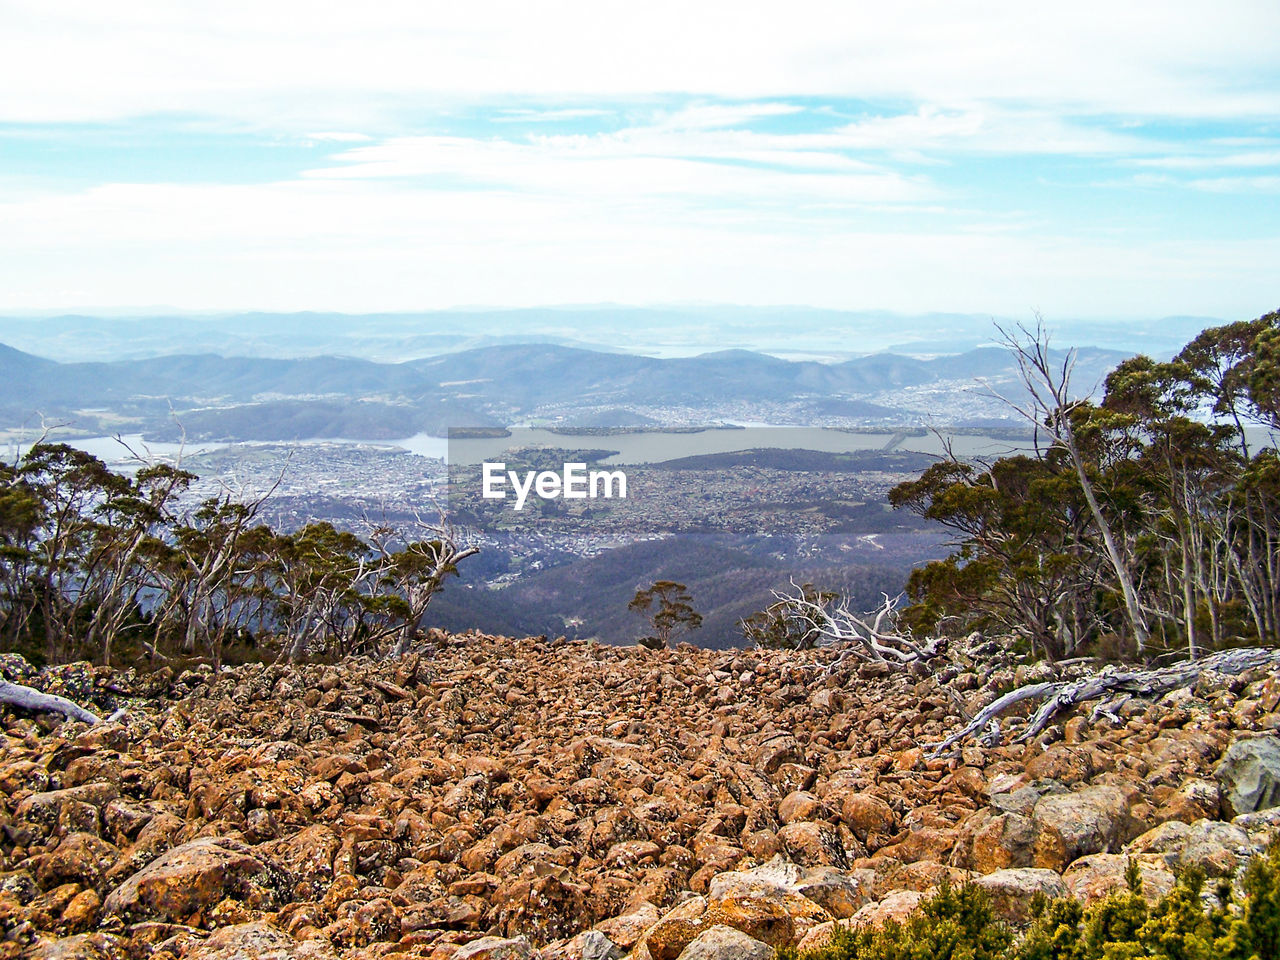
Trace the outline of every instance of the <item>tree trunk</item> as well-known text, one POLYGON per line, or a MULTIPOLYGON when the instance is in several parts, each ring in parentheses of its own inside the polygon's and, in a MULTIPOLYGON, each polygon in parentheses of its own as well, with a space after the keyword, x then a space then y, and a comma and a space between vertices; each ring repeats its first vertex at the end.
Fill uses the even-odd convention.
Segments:
POLYGON ((0 679, 0 703, 31 711, 59 713, 69 718, 92 725, 101 722, 99 717, 69 700, 60 696, 43 693, 29 687, 0 679))

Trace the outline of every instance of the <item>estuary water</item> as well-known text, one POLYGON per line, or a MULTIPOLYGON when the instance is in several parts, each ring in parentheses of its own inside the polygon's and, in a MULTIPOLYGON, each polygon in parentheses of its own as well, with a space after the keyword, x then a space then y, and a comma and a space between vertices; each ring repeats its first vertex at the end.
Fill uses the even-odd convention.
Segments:
MULTIPOLYGON (((687 457, 755 449, 801 449, 834 453, 876 450, 923 453, 940 456, 945 453, 943 441, 933 434, 915 435, 889 432, 861 433, 830 428, 785 426, 753 423, 740 426, 692 431, 650 431, 597 436, 559 433, 545 428, 513 427, 510 437, 447 439, 423 433, 398 440, 376 442, 345 439, 319 438, 270 444, 276 446, 327 444, 358 444, 405 449, 408 453, 465 465, 501 460, 506 451, 522 447, 544 447, 570 450, 605 449, 619 452, 598 462, 609 465, 654 463, 687 457)), ((226 442, 146 442, 139 433, 120 437, 97 437, 66 441, 72 446, 88 452, 114 467, 136 462, 131 451, 152 458, 171 460, 235 446, 226 442)), ((991 458, 1033 450, 1030 441, 1012 441, 971 434, 956 434, 946 438, 955 456, 991 458)), ((5 451, 5 460, 25 451, 22 446, 5 451)), ((255 442, 243 446, 263 446, 255 442)))

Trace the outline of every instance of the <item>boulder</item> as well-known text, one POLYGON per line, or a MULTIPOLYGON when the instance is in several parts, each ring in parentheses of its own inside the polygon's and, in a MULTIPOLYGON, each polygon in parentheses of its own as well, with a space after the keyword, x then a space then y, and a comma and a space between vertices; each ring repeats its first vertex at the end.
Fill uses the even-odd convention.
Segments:
POLYGON ((337 960, 337 955, 330 944, 321 940, 298 941, 266 921, 256 921, 219 928, 206 940, 196 945, 183 960, 305 960, 337 960))
POLYGON ((493 936, 486 936, 470 942, 457 951, 452 956, 452 960, 529 960, 533 954, 531 945, 527 938, 522 936, 514 938, 504 938, 493 936))
POLYGON ((589 930, 578 934, 567 943, 561 955, 571 960, 622 960, 623 950, 607 936, 598 930, 589 930))
POLYGON ((1052 900, 1067 895, 1068 889, 1059 875, 1051 870, 1035 868, 1013 868, 1001 870, 976 879, 974 884, 988 893, 993 911, 1001 919, 1012 924, 1024 924, 1030 920, 1030 908, 1033 897, 1038 893, 1052 900))
POLYGON ((1252 834, 1238 824, 1206 820, 1201 820, 1189 825, 1174 821, 1167 822, 1141 835, 1126 847, 1127 854, 1161 854, 1173 868, 1184 869, 1192 866, 1212 877, 1234 875, 1252 855, 1266 849, 1266 833, 1252 834))
POLYGON ((773 947, 779 947, 790 944, 795 939, 795 922, 787 908, 786 897, 782 895, 752 894, 738 894, 710 900, 703 919, 706 926, 723 925, 729 926, 773 947))
POLYGON ((786 825, 779 830, 777 836, 788 856, 797 863, 807 866, 823 865, 845 867, 849 864, 838 832, 830 824, 823 822, 797 821, 786 825))
POLYGON ((1158 854, 1096 854, 1078 859, 1069 866, 1062 876, 1062 880, 1071 896, 1085 904, 1096 902, 1115 892, 1127 890, 1125 873, 1131 857, 1137 862, 1141 881, 1141 893, 1150 902, 1158 901, 1174 887, 1175 876, 1164 857, 1158 854))
POLYGON ((1231 745, 1214 771, 1215 776, 1222 788, 1222 801, 1230 817, 1271 808, 1280 805, 1280 738, 1268 736, 1236 741, 1231 745))
POLYGON ((1037 826, 1029 816, 1013 812, 998 813, 988 808, 979 810, 967 816, 960 826, 951 858, 953 865, 986 874, 1004 868, 1030 866, 1034 863, 1037 826))
POLYGON ((282 902, 281 889, 285 884, 283 875, 275 865, 263 859, 243 844, 222 838, 211 837, 194 840, 171 850, 129 878, 109 894, 103 905, 103 915, 118 916, 127 922, 142 920, 160 920, 183 923, 213 907, 226 898, 240 901, 253 908, 270 909, 282 902))
POLYGON ((813 928, 801 938, 796 947, 797 953, 803 954, 825 948, 830 946, 837 930, 849 926, 840 921, 836 920, 821 924, 813 928))
POLYGON ((1033 866, 1060 872, 1073 861, 1088 854, 1117 851, 1138 833, 1139 825, 1130 812, 1130 797, 1119 787, 1107 784, 1088 787, 1073 793, 1052 794, 1040 798, 1033 811, 1032 820, 1036 831, 1033 852, 1033 866))
POLYGON ((41 858, 36 875, 42 885, 47 888, 64 883, 78 883, 84 886, 97 889, 101 888, 108 871, 121 853, 116 847, 93 834, 85 833, 72 833, 64 838, 52 852, 41 858))
POLYGON ((103 933, 81 934, 36 944, 24 954, 14 954, 14 956, 22 956, 28 960, 124 960, 127 956, 124 944, 116 937, 103 933))
POLYGON ((701 932, 679 955, 679 960, 771 960, 775 951, 767 944, 751 937, 737 929, 723 925, 715 925, 701 932))
POLYGON ((637 943, 646 931, 662 918, 655 904, 644 902, 631 912, 602 921, 593 928, 624 950, 629 949, 637 943))
POLYGON ((880 835, 888 835, 893 832, 895 819, 892 809, 881 798, 865 793, 848 793, 843 797, 840 810, 841 818, 859 840, 865 843, 869 837, 880 835))
POLYGON ((829 812, 821 799, 806 791, 796 791, 787 795, 780 803, 778 807, 778 818, 784 825, 799 821, 825 819, 829 812))
POLYGON ((878 928, 890 919, 901 923, 913 912, 926 897, 923 893, 916 891, 899 891, 890 894, 880 901, 867 904, 858 911, 848 922, 851 927, 867 927, 878 928))

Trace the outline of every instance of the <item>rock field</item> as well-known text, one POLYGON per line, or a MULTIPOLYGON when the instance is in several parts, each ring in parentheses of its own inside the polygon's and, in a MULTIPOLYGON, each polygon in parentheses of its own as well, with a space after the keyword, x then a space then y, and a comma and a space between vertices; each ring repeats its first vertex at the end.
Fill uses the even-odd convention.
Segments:
POLYGON ((1127 858, 1137 858, 1148 897, 1166 892, 1182 865, 1232 877, 1280 821, 1280 677, 1258 671, 1238 677, 1210 675, 1153 703, 1134 699, 1090 723, 1088 704, 1029 745, 966 743, 933 760, 924 750, 1005 689, 1052 675, 1046 665, 1015 665, 995 642, 975 645, 930 676, 835 660, 833 652, 651 650, 467 635, 438 638, 439 650, 394 661, 146 674, 80 666, 81 687, 103 708, 128 697, 124 719, 90 727, 58 718, 0 713, 0 956, 50 960, 430 957, 442 960, 768 959, 777 945, 819 945, 839 919, 866 924, 905 914, 941 880, 977 879, 1009 922, 1024 921, 1032 891, 1094 899, 1121 885, 1127 858))

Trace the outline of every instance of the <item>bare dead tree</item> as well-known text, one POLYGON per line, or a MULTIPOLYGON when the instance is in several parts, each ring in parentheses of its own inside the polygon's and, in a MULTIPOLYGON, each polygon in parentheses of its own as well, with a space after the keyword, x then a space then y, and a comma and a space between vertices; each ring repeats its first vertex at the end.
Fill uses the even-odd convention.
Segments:
POLYGON ((844 647, 841 659, 848 655, 864 660, 880 662, 899 667, 929 660, 941 653, 946 644, 945 638, 937 637, 918 642, 906 631, 900 628, 897 611, 898 598, 891 598, 886 594, 879 608, 863 615, 851 611, 849 598, 843 596, 828 604, 809 598, 792 580, 793 593, 774 591, 775 598, 818 637, 816 645, 823 646, 839 645, 844 647))
POLYGON ((1088 403, 1071 395, 1070 382, 1078 354, 1074 349, 1066 351, 1060 363, 1051 357, 1050 337, 1038 314, 1035 330, 1030 330, 1020 324, 1012 331, 996 325, 1003 342, 1013 355, 1018 366, 1020 380, 1030 399, 1025 404, 1003 398, 1014 411, 1037 427, 1046 430, 1053 444, 1067 454, 1079 483, 1090 514, 1101 536, 1106 554, 1120 587, 1129 624, 1134 634, 1137 653, 1143 655, 1149 638, 1149 631, 1129 565, 1122 554, 1110 522, 1102 510, 1073 426, 1073 414, 1088 403))
POLYGON ((392 656, 403 656, 417 636, 430 601, 442 588, 448 576, 457 574, 457 564, 481 551, 477 545, 461 545, 457 532, 441 510, 436 521, 427 521, 415 510, 413 531, 399 530, 385 523, 371 524, 367 537, 376 557, 378 580, 376 589, 389 590, 397 594, 402 603, 399 625, 392 631, 398 635, 391 652, 392 656))

